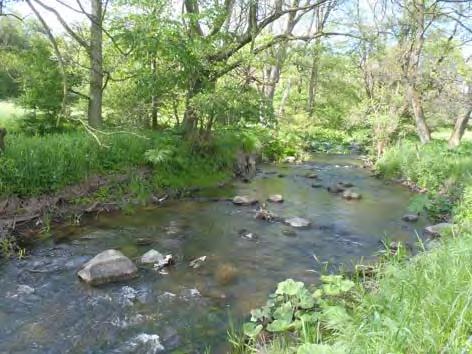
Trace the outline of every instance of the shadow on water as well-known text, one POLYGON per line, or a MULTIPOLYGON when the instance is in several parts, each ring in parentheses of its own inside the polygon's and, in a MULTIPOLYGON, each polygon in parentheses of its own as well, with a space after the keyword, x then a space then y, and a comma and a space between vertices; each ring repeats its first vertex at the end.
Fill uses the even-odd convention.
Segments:
POLYGON ((82 227, 55 229, 52 238, 33 247, 31 256, 23 260, 8 262, 0 267, 0 352, 57 353, 152 353, 156 352, 185 353, 202 353, 209 345, 215 353, 224 353, 229 315, 238 322, 253 308, 262 304, 278 282, 290 277, 315 284, 324 265, 315 261, 313 255, 335 268, 343 264, 349 265, 362 258, 370 258, 381 247, 379 242, 387 236, 413 244, 416 240, 415 228, 421 230, 427 220, 421 219, 417 224, 408 224, 401 221, 411 194, 404 189, 370 177, 368 171, 359 168, 359 162, 348 157, 318 156, 310 163, 292 166, 265 166, 251 183, 236 183, 232 186, 201 192, 204 197, 231 197, 234 193, 252 195, 263 201, 271 194, 281 193, 286 200, 282 204, 267 204, 271 211, 282 217, 300 216, 310 220, 314 226, 306 230, 295 230, 280 223, 270 223, 255 219, 254 207, 234 207, 230 201, 210 201, 204 198, 168 202, 164 207, 139 211, 131 215, 103 215, 87 221, 82 227), (96 254, 108 248, 118 249, 134 260, 151 248, 174 255, 178 262, 164 274, 142 267, 138 278, 125 283, 92 288, 78 281, 76 274, 79 266, 96 254), (337 181, 349 182, 363 195, 362 200, 349 202, 323 188, 337 181), (208 260, 198 269, 188 267, 189 260, 206 255, 208 260), (308 179, 305 174, 318 173, 318 180, 308 179), (322 184, 322 188, 312 188, 313 183, 322 184), (242 236, 252 234, 251 240, 242 236))

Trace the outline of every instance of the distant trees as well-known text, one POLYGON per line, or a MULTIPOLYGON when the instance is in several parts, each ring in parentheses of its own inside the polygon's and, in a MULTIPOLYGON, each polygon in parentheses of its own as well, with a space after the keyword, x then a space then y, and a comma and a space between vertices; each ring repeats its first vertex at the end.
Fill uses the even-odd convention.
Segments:
MULTIPOLYGON (((464 57, 462 48, 470 43, 472 30, 468 20, 472 16, 471 3, 446 0, 408 0, 378 1, 374 7, 358 0, 218 0, 214 1, 184 0, 173 2, 161 0, 121 0, 111 3, 95 0, 86 3, 78 0, 73 5, 57 0, 57 7, 43 0, 25 0, 38 20, 35 24, 12 17, 7 22, 16 21, 17 25, 5 28, 0 39, 0 78, 0 95, 7 96, 20 90, 23 104, 67 119, 73 111, 73 120, 86 106, 88 126, 95 128, 111 125, 158 128, 171 125, 178 126, 190 138, 206 138, 211 131, 228 125, 251 124, 275 125, 279 124, 318 125, 338 129, 367 129, 375 138, 379 153, 397 136, 414 133, 423 144, 428 142, 435 127, 441 125, 455 126, 450 142, 451 147, 458 146, 470 119, 470 100, 471 64, 464 57), (84 23, 73 24, 58 10, 62 5, 81 16, 84 23), (54 32, 43 17, 48 12, 56 17, 63 30, 54 32), (31 62, 29 66, 13 65, 13 56, 20 55, 31 62), (30 38, 21 33, 26 29, 35 35, 30 38)), ((0 26, 7 24, 3 15, 0 26)))

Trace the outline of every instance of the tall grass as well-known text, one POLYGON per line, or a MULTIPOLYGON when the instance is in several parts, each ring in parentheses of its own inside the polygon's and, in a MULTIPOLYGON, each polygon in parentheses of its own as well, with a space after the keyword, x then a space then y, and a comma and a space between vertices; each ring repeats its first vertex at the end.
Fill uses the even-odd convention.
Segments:
POLYGON ((0 196, 11 195, 28 196, 57 191, 64 187, 81 181, 93 174, 109 174, 145 165, 154 165, 153 182, 155 187, 179 190, 189 187, 201 187, 215 184, 231 175, 237 151, 254 151, 261 148, 258 137, 246 131, 230 130, 219 133, 200 141, 189 141, 176 131, 171 130, 147 134, 143 137, 131 134, 114 134, 101 136, 101 145, 90 135, 83 132, 77 132, 39 136, 28 136, 21 134, 7 134, 5 153, 0 155, 0 196))
POLYGON ((105 136, 102 140, 103 146, 99 145, 92 136, 84 133, 78 133, 50 135, 43 137, 30 137, 22 135, 8 135, 6 143, 7 148, 4 154, 0 156, 0 195, 12 194, 27 196, 56 191, 67 185, 79 182, 94 173, 106 174, 145 163, 144 158, 144 153, 150 146, 150 141, 133 135, 124 134, 105 136))

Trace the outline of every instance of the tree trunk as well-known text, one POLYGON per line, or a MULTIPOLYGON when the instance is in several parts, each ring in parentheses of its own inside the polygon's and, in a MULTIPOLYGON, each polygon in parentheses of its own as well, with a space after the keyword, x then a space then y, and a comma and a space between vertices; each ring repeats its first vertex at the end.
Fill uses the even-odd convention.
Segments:
POLYGON ((279 117, 283 116, 285 113, 285 108, 286 102, 290 93, 292 78, 289 78, 286 86, 283 93, 280 104, 278 114, 279 117))
MULTIPOLYGON (((158 101, 157 97, 153 92, 151 99, 151 126, 153 130, 156 130, 158 126, 158 101)), ((154 79, 154 84, 155 84, 156 80, 157 70, 157 64, 156 59, 157 58, 153 57, 151 63, 151 67, 152 75, 154 79)), ((153 86, 152 90, 155 91, 154 85, 153 86)))
POLYGON ((315 46, 315 52, 313 58, 310 76, 309 86, 308 90, 308 94, 307 111, 310 117, 312 117, 314 113, 315 102, 318 85, 319 69, 319 48, 320 40, 317 38, 315 46))
POLYGON ((453 131, 449 139, 448 143, 450 148, 455 148, 459 146, 462 138, 466 130, 470 117, 472 114, 472 83, 469 82, 467 87, 466 98, 466 111, 464 115, 459 117, 456 121, 453 131))
POLYGON ((183 121, 183 125, 184 131, 186 136, 190 136, 193 135, 198 127, 198 117, 197 113, 192 105, 191 99, 199 93, 202 92, 204 85, 203 81, 200 79, 196 79, 188 90, 187 94, 185 111, 183 121))
POLYGON ((0 153, 4 152, 5 150, 5 144, 4 139, 7 133, 7 130, 4 128, 0 128, 0 153))
POLYGON ((89 94, 88 119, 89 125, 98 129, 102 124, 102 105, 103 85, 102 40, 102 4, 101 0, 91 0, 91 6, 92 10, 90 18, 91 18, 90 39, 90 79, 89 94))
POLYGON ((472 113, 472 109, 470 106, 468 110, 463 116, 462 116, 457 119, 455 124, 454 129, 449 139, 448 144, 450 148, 455 148, 459 146, 468 124, 470 117, 472 113))
POLYGON ((423 109, 421 96, 412 84, 409 89, 411 102, 414 115, 417 132, 418 135, 422 144, 425 144, 431 141, 431 134, 426 122, 423 109))

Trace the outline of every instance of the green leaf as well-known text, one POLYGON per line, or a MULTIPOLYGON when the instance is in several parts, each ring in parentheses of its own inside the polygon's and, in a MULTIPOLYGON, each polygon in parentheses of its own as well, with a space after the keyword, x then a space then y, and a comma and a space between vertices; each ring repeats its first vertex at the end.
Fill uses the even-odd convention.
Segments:
POLYGON ((273 315, 276 320, 283 320, 288 322, 292 322, 294 310, 292 306, 292 304, 289 300, 289 302, 284 303, 275 310, 273 315))
POLYGON ((275 320, 267 326, 267 330, 271 332, 281 332, 286 331, 290 329, 292 325, 292 321, 281 320, 277 319, 279 320, 275 320))
POLYGON ((303 289, 305 290, 301 292, 299 299, 299 307, 301 307, 303 309, 309 309, 313 308, 315 304, 315 300, 313 296, 307 291, 309 290, 303 289))
POLYGON ((328 284, 338 283, 341 279, 342 281, 342 276, 340 275, 322 275, 320 278, 323 283, 328 284))
POLYGON ((276 292, 277 295, 283 295, 294 296, 298 294, 304 287, 304 286, 303 282, 296 282, 292 279, 288 279, 284 281, 279 283, 276 292))
POLYGON ((243 324, 243 331, 245 335, 251 338, 255 338, 259 335, 263 328, 263 326, 259 324, 260 325, 255 325, 254 323, 248 322, 243 324))

